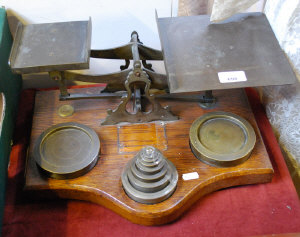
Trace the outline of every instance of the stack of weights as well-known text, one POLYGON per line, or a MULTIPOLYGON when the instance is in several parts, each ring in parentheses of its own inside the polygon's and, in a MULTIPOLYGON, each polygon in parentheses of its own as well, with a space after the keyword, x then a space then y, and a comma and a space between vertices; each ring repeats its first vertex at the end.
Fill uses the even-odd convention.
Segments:
POLYGON ((122 181, 123 187, 128 196, 132 199, 138 202, 146 204, 153 204, 161 202, 165 200, 171 196, 175 191, 178 179, 178 174, 176 169, 172 162, 166 159, 159 150, 151 146, 147 146, 142 148, 139 152, 133 159, 129 161, 123 172, 122 177, 122 181))

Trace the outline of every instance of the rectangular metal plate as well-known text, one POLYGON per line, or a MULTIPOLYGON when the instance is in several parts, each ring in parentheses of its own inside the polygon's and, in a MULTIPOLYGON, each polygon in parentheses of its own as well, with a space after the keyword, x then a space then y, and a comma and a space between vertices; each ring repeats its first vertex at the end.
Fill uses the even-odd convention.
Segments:
POLYGON ((157 21, 164 57, 165 65, 168 77, 170 93, 236 88, 252 87, 272 85, 293 84, 296 80, 295 75, 276 38, 266 17, 263 13, 249 13, 247 14, 238 14, 221 23, 211 24, 208 15, 166 18, 158 18, 157 21), (244 71, 246 76, 247 80, 239 80, 227 83, 221 83, 217 73, 229 71, 244 71))
POLYGON ((39 24, 23 25, 19 24, 13 45, 9 61, 12 71, 16 73, 28 73, 79 69, 89 69, 89 59, 91 40, 91 20, 85 21, 64 22, 39 24))
POLYGON ((146 124, 141 124, 121 125, 117 127, 118 139, 118 150, 119 154, 132 153, 136 154, 140 150, 144 147, 148 145, 153 146, 162 151, 167 150, 167 141, 165 123, 148 123, 146 124), (134 130, 138 133, 133 133, 134 130), (133 134, 137 134, 134 137, 133 134))

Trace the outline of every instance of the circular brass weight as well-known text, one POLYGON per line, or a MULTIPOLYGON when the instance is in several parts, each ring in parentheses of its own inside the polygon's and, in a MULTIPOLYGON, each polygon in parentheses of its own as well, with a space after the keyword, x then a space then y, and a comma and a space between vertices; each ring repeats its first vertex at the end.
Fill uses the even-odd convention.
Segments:
POLYGON ((242 163, 248 159, 256 143, 256 136, 254 130, 248 121, 239 116, 232 113, 224 112, 211 112, 204 115, 195 120, 191 126, 189 135, 191 148, 195 156, 200 160, 210 165, 224 167, 235 166, 242 163))
POLYGON ((130 161, 129 161, 122 174, 121 178, 124 190, 130 198, 138 202, 145 204, 153 204, 161 202, 165 200, 171 196, 174 192, 176 188, 178 179, 178 174, 176 169, 172 162, 168 160, 162 155, 160 151, 155 148, 151 146, 146 146, 140 150, 138 154, 130 161))
POLYGON ((78 123, 71 122, 67 123, 63 123, 55 125, 49 128, 42 133, 37 140, 34 149, 33 155, 36 162, 43 172, 52 178, 61 179, 76 178, 90 171, 96 164, 99 156, 100 146, 100 142, 98 136, 94 130, 84 125, 78 123))
POLYGON ((71 105, 65 104, 67 105, 63 105, 58 108, 58 113, 60 117, 68 117, 72 115, 73 115, 74 111, 74 107, 71 105))

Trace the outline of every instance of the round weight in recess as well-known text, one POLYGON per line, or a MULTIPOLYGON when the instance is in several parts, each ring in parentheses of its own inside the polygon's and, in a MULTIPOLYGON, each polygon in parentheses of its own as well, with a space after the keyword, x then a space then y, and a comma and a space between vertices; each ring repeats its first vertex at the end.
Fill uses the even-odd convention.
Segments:
POLYGON ((191 148, 195 156, 200 160, 208 164, 216 166, 225 167, 234 166, 242 163, 248 159, 256 143, 256 136, 253 128, 248 121, 235 114, 226 112, 212 112, 205 114, 194 121, 190 129, 189 135, 191 148))
POLYGON ((76 178, 90 171, 96 164, 99 156, 100 148, 100 141, 95 131, 87 126, 78 123, 70 122, 68 123, 63 123, 55 125, 49 128, 42 133, 37 140, 34 149, 33 155, 37 164, 46 174, 52 178, 61 179, 76 178))
POLYGON ((74 111, 74 107, 72 105, 66 104, 61 106, 58 109, 58 113, 60 117, 68 117, 73 115, 74 111))

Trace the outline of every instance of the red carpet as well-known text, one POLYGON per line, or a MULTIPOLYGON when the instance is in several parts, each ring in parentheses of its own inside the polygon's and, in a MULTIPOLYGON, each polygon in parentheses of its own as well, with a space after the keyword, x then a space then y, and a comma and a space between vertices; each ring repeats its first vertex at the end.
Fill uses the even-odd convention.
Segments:
POLYGON ((104 207, 85 202, 60 200, 48 201, 33 201, 24 197, 22 191, 26 151, 29 140, 35 91, 27 90, 22 93, 14 144, 11 155, 8 178, 3 228, 2 236, 68 236, 72 237, 81 236, 159 236, 220 236, 251 236, 256 235, 300 232, 300 202, 294 187, 280 150, 257 94, 254 89, 247 89, 247 93, 259 127, 275 171, 274 177, 271 183, 230 188, 212 193, 200 200, 179 219, 173 223, 156 227, 147 227, 133 224, 104 207))

